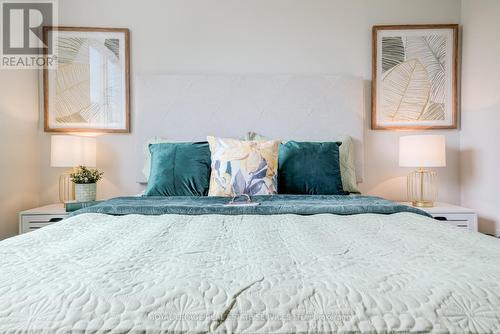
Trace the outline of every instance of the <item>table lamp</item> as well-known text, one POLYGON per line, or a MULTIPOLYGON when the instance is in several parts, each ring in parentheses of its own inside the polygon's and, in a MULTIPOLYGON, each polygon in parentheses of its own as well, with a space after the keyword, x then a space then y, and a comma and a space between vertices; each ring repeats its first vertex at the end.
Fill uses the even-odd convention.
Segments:
MULTIPOLYGON (((51 137, 51 166, 55 167, 74 168, 79 166, 94 167, 96 166, 96 139, 92 137, 85 137, 69 135, 55 135, 51 137)), ((59 198, 60 202, 65 202, 74 199, 74 186, 70 179, 70 174, 72 170, 71 168, 70 170, 60 175, 59 180, 59 198)))
POLYGON ((408 199, 413 206, 422 207, 433 207, 438 195, 437 174, 434 172, 425 168, 442 167, 446 167, 446 144, 444 135, 415 135, 413 136, 406 136, 400 137, 399 144, 399 167, 414 167, 418 168, 407 176, 407 189, 408 199))

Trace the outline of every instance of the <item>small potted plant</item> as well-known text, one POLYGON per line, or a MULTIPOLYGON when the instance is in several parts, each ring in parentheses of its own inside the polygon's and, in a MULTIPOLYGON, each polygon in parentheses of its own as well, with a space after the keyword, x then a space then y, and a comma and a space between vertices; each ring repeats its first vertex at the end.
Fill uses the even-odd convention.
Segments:
POLYGON ((79 166, 74 172, 70 174, 71 181, 75 184, 75 200, 79 202, 96 201, 96 184, 102 177, 104 173, 100 172, 96 169, 91 169, 84 166, 79 166))

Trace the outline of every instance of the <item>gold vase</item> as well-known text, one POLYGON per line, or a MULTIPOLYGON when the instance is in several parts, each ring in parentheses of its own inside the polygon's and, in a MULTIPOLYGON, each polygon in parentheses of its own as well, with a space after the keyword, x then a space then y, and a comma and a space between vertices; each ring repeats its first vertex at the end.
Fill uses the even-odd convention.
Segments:
POLYGON ((417 170, 411 173, 407 177, 407 192, 408 200, 411 202, 413 206, 420 207, 433 207, 438 195, 437 179, 437 175, 435 172, 421 168, 418 168, 417 170))

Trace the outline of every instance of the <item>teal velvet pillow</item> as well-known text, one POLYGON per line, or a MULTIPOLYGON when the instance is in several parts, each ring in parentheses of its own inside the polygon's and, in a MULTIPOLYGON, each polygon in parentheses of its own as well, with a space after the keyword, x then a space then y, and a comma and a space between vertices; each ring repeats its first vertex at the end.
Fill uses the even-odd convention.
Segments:
POLYGON ((278 194, 299 194, 322 195, 336 195, 347 194, 343 190, 340 168, 339 157, 339 147, 341 143, 335 142, 303 142, 289 141, 280 145, 279 151, 278 168, 278 194))
POLYGON ((149 148, 151 155, 151 167, 150 176, 145 196, 205 196, 208 194, 210 173, 211 169, 211 156, 209 147, 207 142, 194 142, 192 143, 168 143, 150 144, 149 148))

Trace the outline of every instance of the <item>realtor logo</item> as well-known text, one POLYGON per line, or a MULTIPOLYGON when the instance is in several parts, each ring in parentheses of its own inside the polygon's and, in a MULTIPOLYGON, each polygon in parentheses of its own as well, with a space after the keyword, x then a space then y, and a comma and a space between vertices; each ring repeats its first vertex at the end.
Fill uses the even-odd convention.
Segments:
POLYGON ((1 44, 2 48, 1 53, 2 58, 1 63, 1 68, 37 68, 50 65, 49 61, 53 61, 52 42, 43 40, 43 26, 54 26, 57 12, 55 0, 35 1, 9 0, 3 0, 1 3, 1 15, 2 21, 1 44), (43 57, 47 54, 47 58, 43 57))

